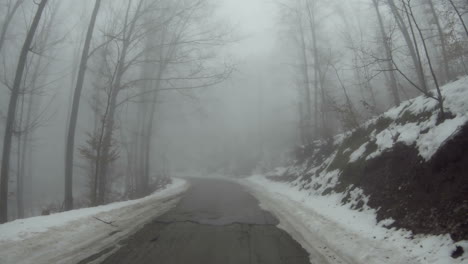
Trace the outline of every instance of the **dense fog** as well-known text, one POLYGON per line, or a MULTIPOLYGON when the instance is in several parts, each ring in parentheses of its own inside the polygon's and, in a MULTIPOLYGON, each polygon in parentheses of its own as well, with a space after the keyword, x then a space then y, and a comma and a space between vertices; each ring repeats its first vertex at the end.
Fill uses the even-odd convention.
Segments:
POLYGON ((0 0, 1 41, 0 45, 0 136, 7 139, 2 144, 2 222, 52 211, 59 211, 140 197, 152 191, 173 176, 214 175, 241 176, 271 169, 290 159, 292 153, 300 146, 350 130, 403 101, 423 94, 443 105, 443 99, 437 91, 440 86, 468 73, 468 32, 466 28, 468 8, 465 0, 221 0, 81 0, 0 0), (72 107, 74 100, 77 107, 75 137, 70 137, 70 125, 73 121, 72 107), (82 92, 76 91, 82 78, 82 92), (12 143, 6 150, 5 142, 12 143))

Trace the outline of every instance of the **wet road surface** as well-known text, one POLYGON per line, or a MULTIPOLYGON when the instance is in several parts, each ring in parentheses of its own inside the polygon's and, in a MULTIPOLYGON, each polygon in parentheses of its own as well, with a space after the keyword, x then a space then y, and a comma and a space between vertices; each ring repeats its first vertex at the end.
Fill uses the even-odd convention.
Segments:
POLYGON ((256 199, 244 190, 240 185, 222 180, 202 179, 190 179, 191 187, 184 195, 177 207, 147 225, 128 239, 120 242, 121 247, 106 259, 103 263, 110 264, 129 263, 188 264, 301 264, 310 263, 308 253, 284 231, 276 227, 278 221, 274 216, 260 208, 256 199))

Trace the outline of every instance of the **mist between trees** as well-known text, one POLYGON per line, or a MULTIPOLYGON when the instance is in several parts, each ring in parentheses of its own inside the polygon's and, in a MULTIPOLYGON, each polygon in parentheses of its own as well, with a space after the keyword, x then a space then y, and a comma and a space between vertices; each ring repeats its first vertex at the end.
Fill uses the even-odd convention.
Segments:
POLYGON ((466 25, 468 6, 465 0, 280 0, 273 3, 238 1, 234 4, 242 8, 224 11, 225 14, 241 17, 242 11, 251 10, 250 19, 232 24, 219 13, 231 1, 195 0, 118 0, 58 1, 1 0, 0 64, 0 125, 3 136, 0 193, 0 222, 45 213, 101 204, 145 196, 169 181, 171 175, 208 174, 244 175, 276 166, 290 150, 356 127, 392 106, 421 94, 438 101, 441 120, 448 117, 440 90, 442 85, 468 73, 468 31, 466 25), (262 17, 270 24, 268 34, 275 37, 252 38, 258 31, 249 32, 262 17))

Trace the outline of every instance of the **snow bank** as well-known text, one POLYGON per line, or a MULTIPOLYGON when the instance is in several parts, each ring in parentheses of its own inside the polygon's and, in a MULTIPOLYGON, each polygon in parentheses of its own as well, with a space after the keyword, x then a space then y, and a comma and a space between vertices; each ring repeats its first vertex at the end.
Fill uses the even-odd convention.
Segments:
POLYGON ((18 220, 0 225, 0 263, 4 264, 13 263, 73 263, 113 246, 115 242, 138 230, 149 221, 167 211, 176 205, 179 195, 187 189, 189 185, 186 181, 179 179, 175 179, 166 188, 141 199, 114 203, 97 207, 74 210, 45 216, 41 216, 18 220))
MULTIPOLYGON (((260 175, 256 175, 241 181, 261 202, 261 206, 275 214, 280 219, 280 226, 288 232, 310 252, 312 263, 362 263, 371 264, 390 263, 456 264, 467 263, 463 256, 455 260, 450 255, 457 246, 461 246, 466 252, 468 248, 468 241, 453 242, 449 235, 438 236, 422 235, 414 236, 411 232, 404 230, 389 229, 384 227, 394 222, 391 218, 377 223, 375 210, 365 207, 361 211, 351 210, 352 203, 342 205, 343 194, 317 195, 307 191, 298 189, 301 187, 271 181, 260 175)), ((356 201, 361 194, 355 193, 356 201)))

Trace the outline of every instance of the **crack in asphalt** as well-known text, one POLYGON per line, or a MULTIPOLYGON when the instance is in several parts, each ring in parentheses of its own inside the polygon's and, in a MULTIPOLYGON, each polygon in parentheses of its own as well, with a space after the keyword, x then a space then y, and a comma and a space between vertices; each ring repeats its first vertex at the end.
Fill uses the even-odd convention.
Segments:
POLYGON ((262 223, 248 223, 235 221, 230 223, 222 224, 213 224, 205 223, 193 220, 182 220, 166 221, 156 220, 152 222, 154 223, 165 224, 167 225, 181 223, 193 223, 191 224, 210 226, 224 227, 236 225, 251 226, 271 226, 276 227, 277 225, 278 224, 262 223))
POLYGON ((285 231, 276 226, 280 223, 270 212, 261 209, 257 200, 237 184, 220 180, 190 180, 191 186, 177 206, 165 214, 151 221, 141 229, 129 237, 119 242, 120 247, 110 254, 102 263, 109 264, 125 264, 129 263, 150 264, 154 263, 175 264, 195 263, 212 264, 222 263, 227 264, 282 264, 286 263, 303 264, 310 264, 308 252, 285 231))

